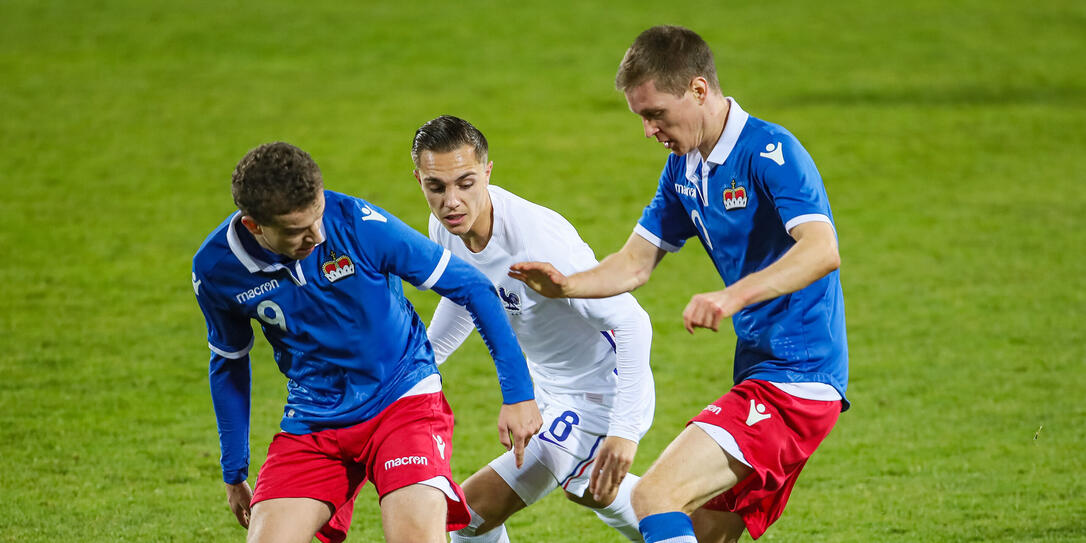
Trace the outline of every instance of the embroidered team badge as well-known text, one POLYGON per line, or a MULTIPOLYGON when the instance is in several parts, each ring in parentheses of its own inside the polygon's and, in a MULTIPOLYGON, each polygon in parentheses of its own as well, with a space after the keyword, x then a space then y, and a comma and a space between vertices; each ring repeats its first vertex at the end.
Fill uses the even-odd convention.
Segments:
POLYGON ((330 259, 322 264, 322 270, 325 276, 331 283, 355 273, 355 267, 353 261, 346 255, 337 256, 333 250, 330 254, 330 259))
POLYGON ((508 292, 503 287, 499 287, 498 291, 501 298, 504 303, 505 309, 512 314, 516 315, 520 314, 521 308, 521 302, 519 296, 514 292, 508 292))
POLYGON ((723 190, 723 204, 726 210, 729 210, 745 208, 748 202, 748 197, 745 187, 741 186, 736 187, 736 182, 733 178, 731 182, 731 188, 723 190))

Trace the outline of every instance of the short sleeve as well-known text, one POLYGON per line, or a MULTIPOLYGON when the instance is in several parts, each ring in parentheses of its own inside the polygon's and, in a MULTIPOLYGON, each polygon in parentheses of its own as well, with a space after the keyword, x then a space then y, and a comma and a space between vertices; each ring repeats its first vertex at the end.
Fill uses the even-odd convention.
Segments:
POLYGON ((777 159, 764 158, 767 153, 755 158, 756 171, 763 181, 768 191, 772 195, 775 208, 786 230, 790 230, 797 225, 804 222, 817 221, 832 223, 832 217, 826 191, 821 177, 810 155, 800 143, 790 134, 786 132, 767 142, 765 149, 779 148, 779 155, 775 155, 777 159))
POLYGON ((681 168, 681 163, 670 158, 661 175, 657 191, 653 199, 644 210, 635 229, 636 233, 654 245, 668 252, 677 252, 685 244, 686 240, 696 235, 692 222, 674 190, 675 178, 681 168))
POLYGON ((390 273, 398 276, 421 290, 426 290, 433 286, 442 275, 451 255, 448 251, 408 226, 392 214, 372 204, 356 199, 349 213, 357 229, 360 245, 365 248, 365 254, 377 270, 383 273, 390 273))
POLYGON ((216 354, 229 359, 238 359, 244 357, 252 347, 255 338, 248 318, 231 310, 227 305, 219 299, 212 285, 204 275, 194 267, 192 273, 192 282, 198 304, 205 318, 208 332, 208 343, 210 350, 216 354))

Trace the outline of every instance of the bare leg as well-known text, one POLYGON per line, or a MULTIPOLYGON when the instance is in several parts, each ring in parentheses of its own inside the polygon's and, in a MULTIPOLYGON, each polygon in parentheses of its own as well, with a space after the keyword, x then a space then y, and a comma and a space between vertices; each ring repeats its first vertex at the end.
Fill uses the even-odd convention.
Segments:
POLYGON ((420 484, 413 484, 388 493, 381 500, 382 522, 386 541, 390 543, 445 543, 447 508, 445 493, 431 486, 420 484))
POLYGON ((462 486, 469 506, 473 513, 473 524, 453 534, 452 539, 454 543, 472 541, 503 541, 509 539, 504 535, 504 523, 509 517, 526 506, 524 502, 501 476, 491 466, 485 466, 467 479, 462 486), (482 519, 482 523, 477 525, 478 519, 482 519), (496 533, 496 527, 503 533, 496 533))
POLYGON ((333 509, 330 504, 310 498, 278 498, 259 502, 252 507, 252 515, 248 532, 247 543, 309 543, 317 532, 332 517, 333 509))
POLYGON ((699 542, 706 543, 736 543, 745 530, 745 525, 740 515, 727 511, 717 511, 700 508, 693 512, 692 519, 695 533, 699 542))
POLYGON ((707 433, 695 425, 689 425, 671 443, 643 476, 633 492, 632 500, 634 509, 639 519, 655 514, 678 511, 689 514, 715 496, 732 487, 752 472, 749 467, 728 455, 707 433))
POLYGON ((598 502, 587 490, 582 498, 567 491, 565 496, 571 501, 593 509, 602 522, 613 528, 631 541, 643 541, 638 526, 638 519, 633 510, 631 503, 632 490, 639 480, 638 476, 628 473, 618 488, 612 493, 605 495, 598 502))

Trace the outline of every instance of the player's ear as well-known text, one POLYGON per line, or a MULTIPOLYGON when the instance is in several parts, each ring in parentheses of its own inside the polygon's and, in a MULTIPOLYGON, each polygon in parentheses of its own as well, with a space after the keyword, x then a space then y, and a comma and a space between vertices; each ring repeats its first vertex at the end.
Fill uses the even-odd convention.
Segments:
POLYGON ((254 235, 258 235, 262 233, 262 229, 260 225, 251 217, 244 214, 241 218, 242 223, 250 233, 254 235))
POLYGON ((489 161, 486 167, 485 168, 485 178, 488 183, 494 165, 494 161, 489 161))
POLYGON ((697 76, 691 80, 690 90, 693 94, 694 98, 698 101, 699 105, 703 104, 709 92, 709 86, 707 80, 701 76, 697 76))
POLYGON ((421 187, 422 184, 421 177, 419 171, 416 167, 413 171, 413 174, 421 187))

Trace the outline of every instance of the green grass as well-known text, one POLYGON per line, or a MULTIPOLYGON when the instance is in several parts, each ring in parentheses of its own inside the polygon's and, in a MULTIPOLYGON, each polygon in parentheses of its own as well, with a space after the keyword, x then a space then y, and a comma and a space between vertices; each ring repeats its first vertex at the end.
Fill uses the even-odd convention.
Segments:
MULTIPOLYGON (((565 214, 601 256, 620 247, 654 189, 665 151, 646 140, 611 82, 621 54, 640 30, 657 23, 687 24, 714 47, 723 86, 749 113, 788 126, 813 154, 828 186, 840 237, 851 356, 850 410, 812 459, 781 520, 764 536, 771 541, 1086 541, 1086 273, 1086 6, 1080 2, 688 2, 680 6, 636 1, 608 7, 561 1, 534 8, 479 1, 341 5, 337 2, 64 2, 4 0, 0 10, 0 285, 0 541, 239 541, 244 535, 225 506, 206 373, 205 328, 189 287, 190 258, 202 239, 232 208, 227 189, 232 165, 255 144, 282 138, 309 150, 321 165, 329 188, 368 197, 421 230, 427 211, 410 172, 409 142, 418 124, 445 112, 477 123, 491 141, 495 183, 565 214)), ((689 417, 730 387, 732 333, 683 333, 679 314, 692 294, 721 286, 701 248, 694 246, 667 258, 637 297, 653 318, 658 411, 633 469, 642 473, 689 417)), ((500 452, 494 427, 499 399, 493 370, 475 339, 445 366, 446 391, 457 415, 455 475, 462 479, 500 452)), ((510 520, 510 534, 521 540, 576 542, 619 540, 591 514, 554 495, 510 520)), ((264 343, 254 349, 253 473, 277 425, 285 390, 264 343)), ((379 517, 371 490, 363 490, 349 542, 380 540, 379 517)), ((409 296, 427 319, 437 301, 430 292, 409 296)))

